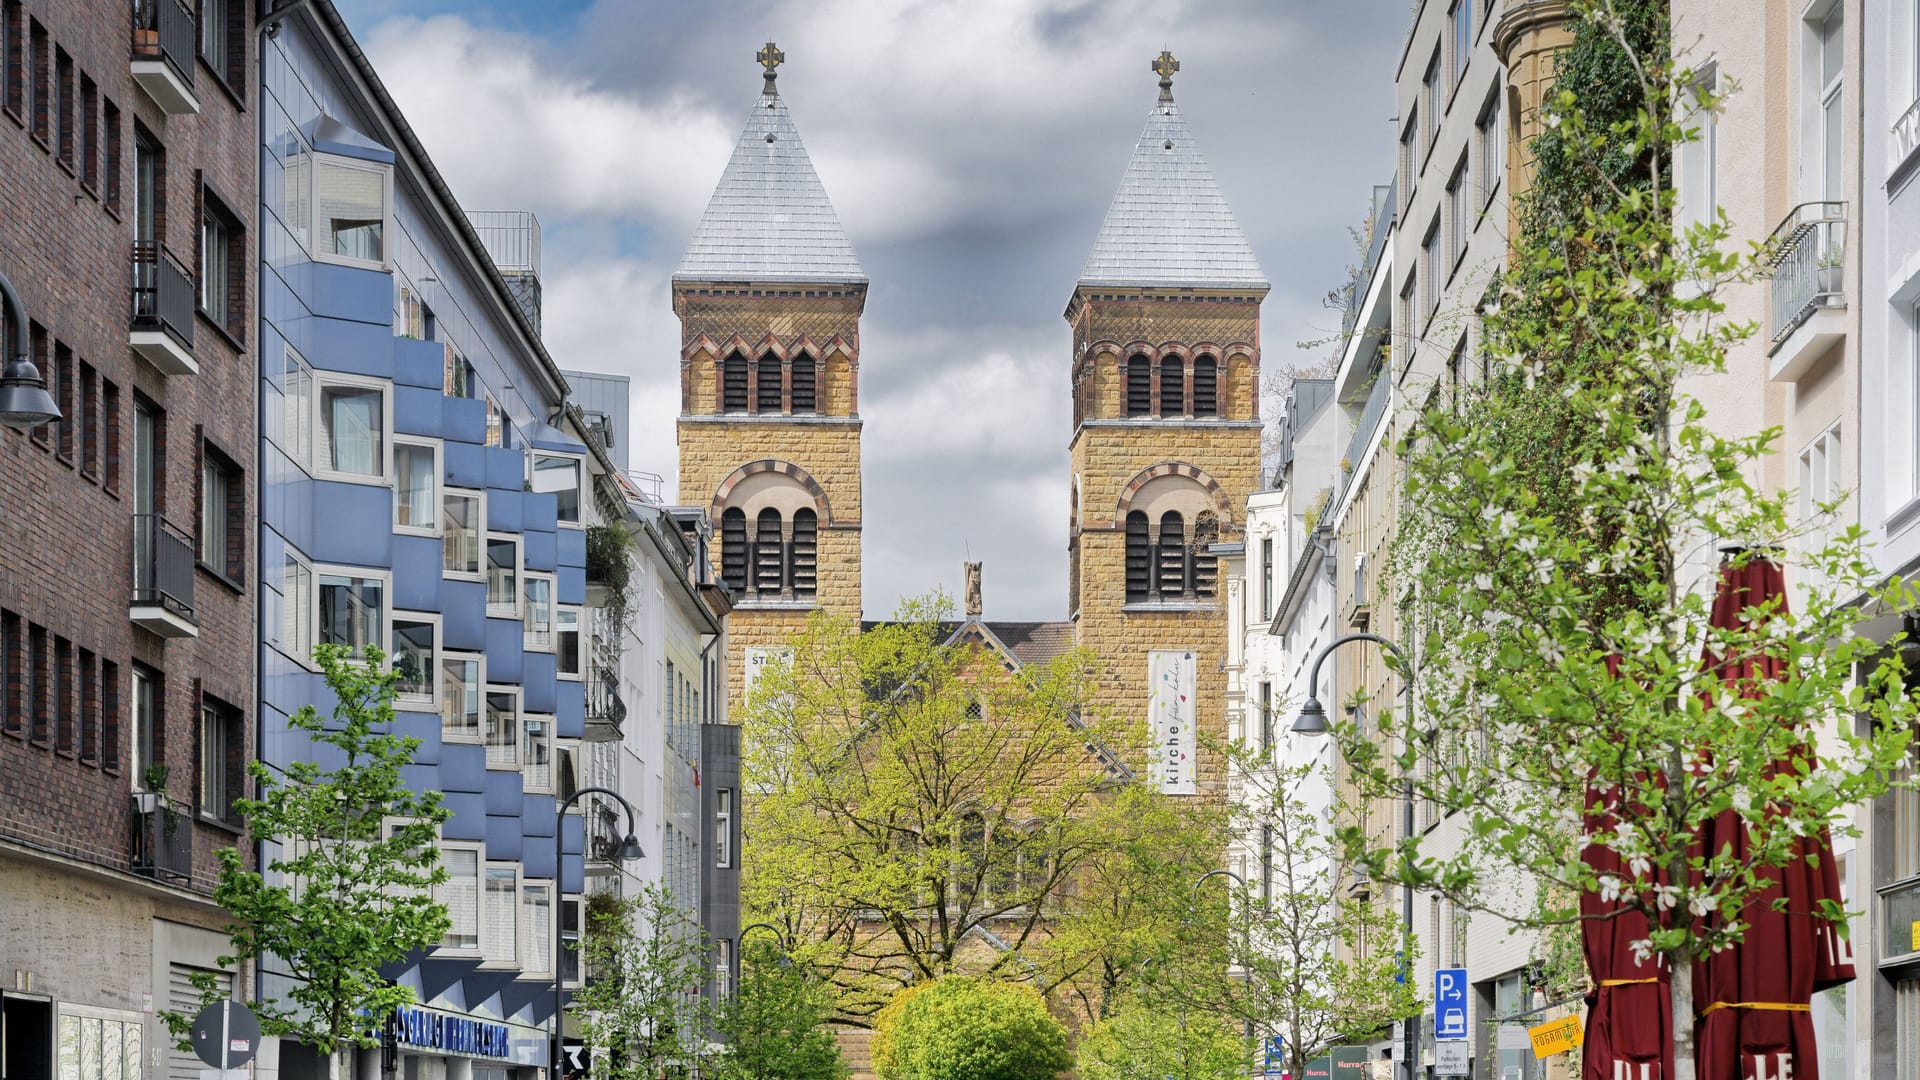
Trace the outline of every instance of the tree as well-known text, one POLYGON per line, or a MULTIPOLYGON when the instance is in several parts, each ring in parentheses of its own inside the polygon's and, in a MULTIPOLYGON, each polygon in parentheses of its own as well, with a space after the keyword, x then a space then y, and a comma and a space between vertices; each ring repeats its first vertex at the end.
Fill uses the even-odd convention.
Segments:
POLYGON ((711 963, 709 945, 699 926, 662 885, 648 885, 629 899, 598 892, 590 898, 587 930, 581 946, 588 980, 570 1003, 594 1063, 595 1076, 612 1080, 654 1080, 667 1075, 685 1075, 705 1054, 711 1013, 700 993, 711 963))
MULTIPOLYGON (((958 972, 1053 985, 1098 964, 1085 953, 1067 956, 1048 945, 1051 928, 1107 898, 1082 887, 1081 874, 1122 852, 1143 830, 1170 827, 1165 798, 1127 781, 1144 749, 1144 733, 1088 710, 1096 664, 1087 652, 1074 651, 1048 662, 1010 668, 999 654, 972 642, 953 643, 943 598, 909 602, 895 621, 870 627, 820 611, 794 640, 792 660, 761 675, 743 716, 750 801, 747 821, 756 855, 747 868, 742 901, 754 915, 779 925, 800 961, 815 965, 835 988, 838 1019, 863 1026, 900 987, 958 972)), ((1082 938, 1079 944, 1097 953, 1104 943, 1082 938)))
POLYGON ((774 944, 762 940, 741 947, 742 979, 731 998, 719 1004, 714 1024, 728 1044, 725 1055, 715 1062, 713 1072, 724 1080, 845 1080, 850 1071, 827 1024, 833 1008, 831 992, 811 969, 792 963, 774 944))
MULTIPOLYGON (((1471 841, 1446 850, 1408 839, 1391 846, 1354 825, 1341 828, 1343 845, 1373 873, 1536 928, 1578 923, 1583 895, 1644 915, 1650 930, 1633 950, 1675 972, 1741 939, 1747 911, 1826 828, 1850 829, 1842 813, 1884 791, 1909 750, 1915 711, 1897 657, 1852 632, 1862 609, 1890 614, 1913 609, 1913 597, 1883 584, 1862 550, 1860 529, 1831 527, 1832 506, 1811 522, 1793 520, 1789 492, 1761 491, 1756 480, 1780 433, 1729 434, 1691 393, 1699 378, 1725 372, 1728 355, 1753 329, 1726 321, 1724 289, 1764 277, 1769 250, 1735 250, 1725 220, 1677 225, 1670 169, 1676 147, 1696 135, 1687 116, 1719 104, 1671 54, 1664 2, 1595 0, 1574 5, 1578 27, 1531 151, 1539 166, 1506 277, 1484 320, 1493 375, 1481 390, 1432 397, 1399 447, 1407 477, 1392 570, 1404 595, 1401 632, 1419 655, 1417 715, 1385 714, 1375 735, 1344 726, 1341 743, 1365 795, 1396 798, 1403 776, 1471 841), (1802 587, 1793 612, 1770 604, 1738 631, 1712 628, 1713 548, 1721 537, 1744 542, 1733 563, 1769 555, 1786 563, 1802 587), (1733 688, 1702 668, 1703 645, 1729 661, 1777 663, 1784 676, 1733 688), (1699 842, 1715 819, 1739 821, 1746 845, 1699 842), (1582 855, 1595 847, 1620 866, 1600 874, 1582 855)), ((1693 1080, 1691 978, 1671 978, 1676 1074, 1693 1080)), ((1837 901, 1817 913, 1845 926, 1837 901)))
MULTIPOLYGON (((1083 1080, 1162 1080, 1169 1076, 1192 1080, 1239 1080, 1249 1074, 1248 1049, 1233 1026, 1220 1015, 1178 1013, 1130 1000, 1093 1026, 1080 1041, 1076 1053, 1076 1074, 1083 1080)), ((1296 1069, 1292 1075, 1305 1075, 1296 1069)))
MULTIPOLYGON (((438 944, 449 926, 446 908, 430 895, 446 876, 438 861, 437 829, 449 816, 438 792, 412 792, 402 779, 419 741, 391 734, 394 672, 384 667, 381 650, 368 646, 359 660, 337 645, 319 645, 313 655, 336 702, 329 721, 310 703, 288 718, 288 727, 308 740, 313 751, 288 762, 280 774, 258 761, 248 764, 259 798, 235 801, 252 838, 265 845, 266 873, 250 871, 238 849, 222 849, 214 901, 231 913, 231 954, 219 959, 226 969, 268 958, 291 978, 283 997, 255 1004, 264 1034, 291 1037, 326 1054, 336 1075, 340 1049, 376 1047, 385 1020, 396 1007, 413 1001, 412 991, 381 976, 381 967, 438 944)), ((208 1002, 221 997, 210 974, 195 975, 195 984, 208 1002)), ((175 1035, 183 1035, 191 1017, 166 1015, 175 1035)))
POLYGON ((899 1009, 886 1012, 885 1021, 876 1031, 873 1047, 874 1068, 880 1080, 1052 1080, 1074 1065, 1064 1026, 1048 1012, 1044 1001, 1034 988, 962 976, 950 976, 908 992, 899 1009))

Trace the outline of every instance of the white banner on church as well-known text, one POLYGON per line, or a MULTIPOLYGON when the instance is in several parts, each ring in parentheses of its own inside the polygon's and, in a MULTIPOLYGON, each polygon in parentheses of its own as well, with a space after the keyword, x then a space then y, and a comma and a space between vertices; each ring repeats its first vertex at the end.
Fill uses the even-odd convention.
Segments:
POLYGON ((1155 748, 1154 768, 1160 791, 1166 794, 1197 795, 1197 767, 1196 702, 1197 667, 1195 654, 1190 651, 1154 650, 1149 652, 1149 721, 1155 748))
POLYGON ((743 702, 752 702, 759 676, 773 665, 784 666, 790 664, 794 651, 789 647, 746 647, 745 652, 745 662, 743 702))

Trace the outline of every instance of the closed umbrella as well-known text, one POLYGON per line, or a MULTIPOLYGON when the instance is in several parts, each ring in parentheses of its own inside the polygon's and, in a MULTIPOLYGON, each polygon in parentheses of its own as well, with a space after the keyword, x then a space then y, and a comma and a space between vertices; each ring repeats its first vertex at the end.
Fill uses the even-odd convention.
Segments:
MULTIPOLYGON (((1797 842, 1786 865, 1761 869, 1773 882, 1746 904, 1740 918, 1747 926, 1740 944, 1695 961, 1693 973, 1699 1080, 1818 1080, 1818 1059, 1809 1002, 1814 992, 1852 980, 1855 972, 1834 927, 1818 915, 1821 899, 1841 900, 1829 833, 1823 828, 1817 835, 1797 842)), ((1710 622, 1717 631, 1756 632, 1766 617, 1748 619, 1747 609, 1785 610, 1784 577, 1778 564, 1757 556, 1740 566, 1733 559, 1723 563, 1710 622)), ((1762 682, 1784 676, 1783 660, 1770 655, 1717 655, 1710 644, 1703 658, 1703 668, 1748 696, 1760 696, 1762 682)), ((1747 855, 1749 836, 1738 814, 1729 809, 1709 824, 1702 837, 1709 850, 1730 849, 1736 859, 1747 855)), ((1772 764, 1774 771, 1793 767, 1791 759, 1772 764)))

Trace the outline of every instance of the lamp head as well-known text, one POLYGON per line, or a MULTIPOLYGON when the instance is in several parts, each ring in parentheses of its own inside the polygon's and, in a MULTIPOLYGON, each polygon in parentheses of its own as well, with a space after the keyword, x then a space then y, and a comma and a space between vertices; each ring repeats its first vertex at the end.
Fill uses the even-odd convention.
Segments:
POLYGON ((61 419, 62 414, 47 389, 45 380, 34 364, 23 354, 6 363, 4 373, 0 375, 0 424, 21 429, 29 428, 61 419))
POLYGON ((631 861, 643 858, 644 854, 636 837, 630 831, 624 838, 614 853, 614 858, 619 861, 631 861))
POLYGON ((1294 733, 1309 735, 1324 735, 1330 730, 1326 712, 1317 696, 1310 696, 1303 705, 1291 729, 1294 733))

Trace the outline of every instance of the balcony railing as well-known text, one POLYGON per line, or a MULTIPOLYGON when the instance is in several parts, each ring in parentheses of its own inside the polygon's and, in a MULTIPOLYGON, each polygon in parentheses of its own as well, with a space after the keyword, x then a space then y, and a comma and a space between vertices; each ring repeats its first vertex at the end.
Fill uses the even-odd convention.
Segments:
POLYGON ((1891 168, 1898 170, 1916 150, 1920 150, 1920 100, 1916 100, 1891 127, 1888 163, 1891 168))
POLYGON ((595 665, 590 671, 586 682, 585 725, 584 742, 612 742, 622 739, 622 726, 628 710, 619 692, 617 676, 609 669, 595 665))
POLYGON ((1819 201, 1797 205, 1769 238, 1771 291, 1769 335, 1771 349, 1777 348, 1821 308, 1844 306, 1843 277, 1846 236, 1846 203, 1819 201))
POLYGON ((198 113, 198 102, 193 93, 195 58, 198 34, 195 15, 177 0, 134 0, 132 7, 132 33, 131 52, 135 79, 167 113, 178 114, 198 113))
POLYGON ((138 241, 133 244, 131 260, 133 271, 132 302, 132 322, 135 329, 164 329, 182 344, 190 348, 193 342, 193 318, 196 297, 193 276, 170 251, 151 241, 138 241))
POLYGON ((1374 382, 1345 453, 1345 460, 1350 468, 1357 468, 1364 453, 1381 421, 1390 397, 1391 380, 1387 371, 1383 368, 1374 375, 1374 382))
POLYGON ((156 514, 135 514, 133 521, 133 577, 131 603, 134 620, 164 636, 189 636, 196 627, 194 605, 195 557, 193 541, 183 532, 156 514))
POLYGON ((132 796, 133 849, 132 870, 148 876, 183 881, 190 880, 192 868, 192 819, 187 807, 160 793, 138 792, 132 796))

